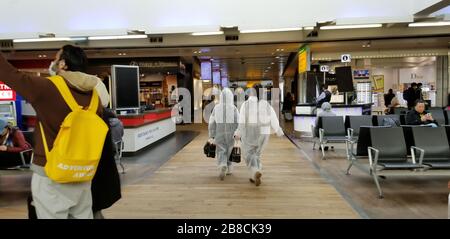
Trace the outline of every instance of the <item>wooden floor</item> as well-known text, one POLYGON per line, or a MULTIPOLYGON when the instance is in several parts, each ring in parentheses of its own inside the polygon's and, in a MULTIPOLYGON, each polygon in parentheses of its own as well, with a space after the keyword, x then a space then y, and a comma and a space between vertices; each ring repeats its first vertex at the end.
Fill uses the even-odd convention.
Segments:
POLYGON ((311 163, 301 157, 297 148, 286 138, 280 138, 272 137, 262 157, 263 168, 262 186, 256 187, 248 181, 248 176, 244 163, 237 165, 232 176, 228 176, 224 181, 219 181, 215 160, 205 157, 202 152, 203 146, 207 139, 207 134, 205 128, 201 128, 202 133, 151 176, 139 182, 123 187, 123 198, 112 207, 104 212, 107 218, 359 218, 359 214, 342 198, 340 194, 315 171, 311 163))
POLYGON ((384 180, 380 178, 380 183, 384 193, 385 199, 378 199, 375 185, 371 176, 353 167, 350 176, 344 175, 349 162, 345 159, 345 147, 341 144, 336 144, 334 151, 327 151, 327 160, 322 160, 320 150, 312 150, 312 143, 307 140, 294 140, 301 149, 316 166, 320 171, 322 176, 330 181, 345 197, 353 207, 357 209, 360 214, 368 218, 408 218, 412 219, 421 218, 431 218, 446 219, 448 216, 448 194, 449 190, 447 186, 450 177, 422 177, 392 176, 384 180))

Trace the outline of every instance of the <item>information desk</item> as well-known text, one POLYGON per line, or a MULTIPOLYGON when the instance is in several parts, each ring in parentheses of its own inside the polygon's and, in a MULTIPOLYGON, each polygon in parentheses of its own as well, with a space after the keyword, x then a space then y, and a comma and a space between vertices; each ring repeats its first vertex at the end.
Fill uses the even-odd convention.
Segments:
POLYGON ((123 139, 124 143, 124 148, 123 152, 128 153, 134 153, 169 135, 175 132, 176 128, 175 124, 171 117, 171 109, 157 109, 140 114, 128 115, 118 115, 118 117, 122 122, 124 126, 124 135, 123 139))
MULTIPOLYGON (((298 104, 296 107, 294 117, 294 132, 302 134, 312 135, 312 126, 315 126, 316 116, 318 114, 322 111, 319 107, 316 111, 316 108, 315 104, 298 104)), ((370 115, 371 113, 371 104, 354 104, 350 105, 338 104, 332 104, 332 111, 338 116, 343 116, 343 117, 347 116, 370 115)))

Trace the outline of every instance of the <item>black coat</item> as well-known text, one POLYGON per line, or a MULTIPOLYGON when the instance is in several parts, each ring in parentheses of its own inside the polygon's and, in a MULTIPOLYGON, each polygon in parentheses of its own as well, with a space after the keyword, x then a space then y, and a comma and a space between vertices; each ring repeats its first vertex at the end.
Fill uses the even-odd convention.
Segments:
MULTIPOLYGON (((94 212, 108 208, 121 198, 121 186, 120 179, 114 156, 115 154, 112 142, 111 131, 109 130, 107 135, 105 141, 101 158, 95 175, 92 181, 91 189, 92 195, 93 206, 92 207, 94 212)), ((108 118, 104 118, 104 121, 108 124, 109 120, 108 118)))
MULTIPOLYGON (((435 121, 429 121, 423 122, 419 113, 415 110, 410 110, 406 116, 406 118, 405 120, 407 125, 423 125, 433 123, 437 124, 437 122, 435 121)), ((423 112, 423 114, 427 114, 427 112, 423 112)))

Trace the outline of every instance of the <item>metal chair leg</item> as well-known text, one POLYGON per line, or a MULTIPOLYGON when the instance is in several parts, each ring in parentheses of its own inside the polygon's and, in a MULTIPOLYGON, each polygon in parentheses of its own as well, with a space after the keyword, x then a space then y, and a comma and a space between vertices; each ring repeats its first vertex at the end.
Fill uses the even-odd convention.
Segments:
POLYGON ((352 168, 353 164, 353 160, 350 160, 349 165, 346 172, 346 175, 350 175, 350 169, 352 168))
POLYGON ((374 172, 372 174, 374 180, 379 193, 379 197, 377 198, 382 199, 384 198, 384 196, 380 186, 378 179, 378 175, 374 172))
POLYGON ((322 160, 326 160, 325 155, 324 144, 322 143, 321 142, 320 146, 322 153, 322 160))
POLYGON ((313 139, 313 145, 312 149, 315 150, 316 141, 317 140, 313 139))

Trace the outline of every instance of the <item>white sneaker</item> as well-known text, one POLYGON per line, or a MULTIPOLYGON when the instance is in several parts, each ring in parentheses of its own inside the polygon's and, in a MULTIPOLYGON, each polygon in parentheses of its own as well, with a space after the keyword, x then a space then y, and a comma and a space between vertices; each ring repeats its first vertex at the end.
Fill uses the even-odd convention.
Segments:
POLYGON ((232 175, 233 167, 231 164, 230 167, 229 165, 226 173, 226 175, 232 175))
POLYGON ((224 180, 227 170, 227 166, 224 166, 220 167, 220 171, 219 178, 222 182, 224 180))

